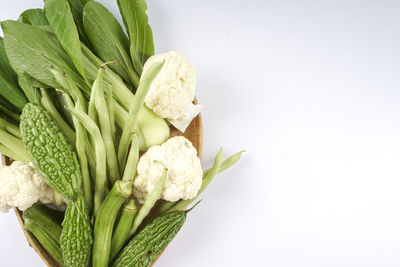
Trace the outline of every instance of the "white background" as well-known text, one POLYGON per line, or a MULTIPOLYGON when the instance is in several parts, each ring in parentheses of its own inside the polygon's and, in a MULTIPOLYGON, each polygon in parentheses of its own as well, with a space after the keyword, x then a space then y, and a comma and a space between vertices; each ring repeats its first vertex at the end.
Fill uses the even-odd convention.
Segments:
MULTIPOLYGON (((331 266, 400 266, 400 37, 399 1, 227 1, 151 0, 149 4, 149 15, 154 34, 157 53, 175 49, 185 54, 198 70, 198 99, 205 107, 203 114, 205 129, 203 166, 209 166, 219 147, 223 147, 228 155, 242 149, 248 150, 242 161, 216 179, 202 196, 204 200, 188 217, 186 224, 156 265, 180 267, 229 266, 302 266, 312 267, 331 266)), ((0 266, 43 266, 39 258, 28 246, 13 214, 0 215, 0 266)), ((25 8, 43 6, 39 0, 20 0, 16 1, 1 1, 0 20, 15 18, 25 8)), ((103 0, 107 7, 117 14, 115 0, 103 0)))

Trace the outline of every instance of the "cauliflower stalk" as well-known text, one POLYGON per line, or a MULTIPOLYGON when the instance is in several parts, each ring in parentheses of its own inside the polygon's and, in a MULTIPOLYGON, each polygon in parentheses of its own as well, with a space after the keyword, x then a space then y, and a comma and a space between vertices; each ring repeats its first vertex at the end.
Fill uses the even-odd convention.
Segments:
POLYGON ((59 201, 60 196, 50 187, 44 182, 34 165, 31 162, 15 161, 9 166, 0 166, 0 211, 7 212, 13 207, 17 207, 21 210, 25 210, 30 207, 35 203, 39 201, 45 204, 53 203, 59 201))
POLYGON ((140 203, 144 203, 145 201, 156 185, 162 173, 165 166, 168 170, 166 182, 162 192, 160 198, 169 201, 176 201, 180 199, 190 199, 195 198, 201 187, 203 172, 201 166, 200 160, 197 156, 197 151, 189 140, 181 136, 177 136, 169 139, 161 145, 153 146, 140 158, 137 169, 138 174, 134 183, 134 194, 140 203))
POLYGON ((184 132, 190 123, 199 113, 203 107, 202 105, 194 105, 193 102, 195 97, 196 79, 196 71, 193 65, 187 61, 185 57, 180 53, 172 50, 171 52, 155 55, 149 58, 144 65, 143 74, 155 63, 165 60, 164 66, 156 78, 153 82, 145 99, 145 104, 159 116, 168 120, 176 128, 182 132, 184 132))

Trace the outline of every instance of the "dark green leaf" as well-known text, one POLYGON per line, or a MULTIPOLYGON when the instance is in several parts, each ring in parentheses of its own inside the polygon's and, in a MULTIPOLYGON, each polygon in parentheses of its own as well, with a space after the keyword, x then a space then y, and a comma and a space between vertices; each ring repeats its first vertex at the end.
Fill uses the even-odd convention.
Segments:
POLYGON ((0 94, 21 111, 25 104, 28 102, 22 91, 19 87, 17 81, 17 77, 15 73, 14 73, 12 69, 5 51, 4 42, 2 38, 0 38, 0 94))
POLYGON ((122 16, 123 20, 128 32, 130 39, 130 52, 133 64, 137 72, 141 74, 143 66, 147 59, 154 54, 153 34, 150 26, 148 23, 148 18, 146 13, 147 7, 145 0, 117 0, 120 12, 122 16))
POLYGON ((87 46, 88 42, 87 37, 84 29, 83 22, 83 10, 84 6, 86 3, 86 1, 82 0, 68 0, 74 20, 80 35, 82 42, 86 44, 87 46))
POLYGON ((94 1, 90 1, 84 6, 83 18, 84 26, 90 42, 98 56, 104 61, 112 61, 116 60, 118 63, 109 66, 126 81, 137 87, 140 78, 133 68, 132 62, 128 52, 129 50, 129 41, 121 26, 110 12, 102 5, 94 1))
POLYGON ((52 69, 57 69, 69 75, 80 88, 89 90, 81 76, 77 74, 74 65, 66 52, 62 48, 55 35, 47 31, 34 26, 12 21, 5 21, 1 23, 3 31, 5 35, 5 46, 9 60, 15 71, 19 74, 27 73, 35 79, 53 88, 58 88, 59 85, 50 71, 52 69))
POLYGON ((34 104, 40 105, 40 101, 41 97, 40 90, 37 88, 46 88, 47 86, 36 80, 32 77, 25 73, 23 73, 18 76, 18 82, 20 87, 21 87, 29 101, 30 102, 34 104))
POLYGON ((67 0, 45 0, 45 4, 44 8, 46 16, 54 32, 65 51, 66 51, 72 60, 76 68, 80 74, 84 77, 83 57, 82 59, 80 41, 78 31, 76 27, 70 7, 67 0))
POLYGON ((37 26, 47 25, 49 24, 44 14, 42 9, 28 9, 21 14, 18 20, 18 21, 23 23, 32 25, 37 26))

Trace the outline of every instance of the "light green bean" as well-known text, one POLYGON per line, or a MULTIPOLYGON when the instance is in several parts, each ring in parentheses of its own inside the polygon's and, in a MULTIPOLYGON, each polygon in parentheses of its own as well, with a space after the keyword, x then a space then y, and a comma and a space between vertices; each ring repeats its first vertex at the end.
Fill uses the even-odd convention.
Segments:
POLYGON ((123 129, 120 141, 118 148, 118 155, 119 169, 123 172, 126 163, 129 146, 132 134, 134 131, 135 126, 141 110, 144 104, 144 101, 147 94, 153 81, 161 70, 165 62, 160 62, 154 63, 142 77, 134 99, 130 107, 130 108, 127 120, 123 129))
POLYGON ((100 67, 97 78, 92 88, 92 95, 94 95, 94 101, 97 113, 102 115, 98 117, 100 125, 101 132, 103 137, 106 149, 106 154, 107 164, 109 172, 109 179, 110 185, 113 185, 120 177, 118 166, 116 153, 113 140, 113 135, 112 131, 111 122, 108 109, 105 99, 103 85, 104 87, 103 81, 104 67, 100 67))
POLYGON ((41 101, 42 105, 49 113, 53 119, 57 124, 69 142, 69 143, 73 145, 76 141, 76 137, 75 133, 62 117, 54 105, 53 101, 50 96, 47 90, 45 89, 40 89, 42 96, 41 101))
POLYGON ((156 202, 160 197, 164 187, 166 181, 168 170, 169 169, 165 168, 164 169, 156 185, 152 191, 139 211, 134 221, 130 232, 129 233, 128 238, 130 238, 136 231, 144 219, 150 212, 156 202))
POLYGON ((202 193, 212 180, 218 173, 220 168, 221 168, 223 157, 222 148, 217 155, 214 161, 214 163, 212 167, 204 178, 203 181, 201 188, 195 198, 187 200, 182 200, 178 201, 176 205, 167 211, 170 212, 177 210, 184 210, 202 193))
POLYGON ((136 134, 134 134, 132 138, 130 151, 129 152, 127 163, 125 169, 123 176, 123 180, 133 180, 135 176, 137 168, 137 166, 139 158, 139 143, 138 138, 136 134))
POLYGON ((73 108, 74 109, 69 109, 74 116, 83 124, 87 131, 92 137, 94 141, 95 150, 96 158, 96 172, 94 202, 94 214, 96 214, 104 198, 105 194, 105 190, 107 182, 106 165, 106 151, 104 141, 99 129, 96 124, 88 115, 77 109, 73 108))

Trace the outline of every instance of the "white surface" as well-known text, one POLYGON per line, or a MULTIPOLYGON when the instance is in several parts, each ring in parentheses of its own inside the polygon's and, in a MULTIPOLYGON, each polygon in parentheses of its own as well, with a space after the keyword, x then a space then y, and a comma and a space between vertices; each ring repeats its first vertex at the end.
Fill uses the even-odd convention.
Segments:
MULTIPOLYGON (((309 267, 332 266, 400 266, 400 260, 400 104, 399 1, 201 1, 153 0, 149 5, 150 21, 154 31, 156 48, 159 53, 175 49, 185 54, 198 70, 198 98, 205 107, 203 114, 205 129, 204 163, 207 167, 221 145, 229 154, 245 148, 247 152, 239 164, 216 179, 202 196, 204 200, 188 217, 186 224, 156 265, 180 267, 227 266, 305 266, 309 267)), ((44 266, 26 243, 13 214, 0 214, 0 250, 1 266, 44 266)), ((1 4, 0 19, 15 18, 24 8, 42 6, 39 0, 20 0, 1 4)), ((103 0, 115 13, 117 9, 113 0, 103 0)))

